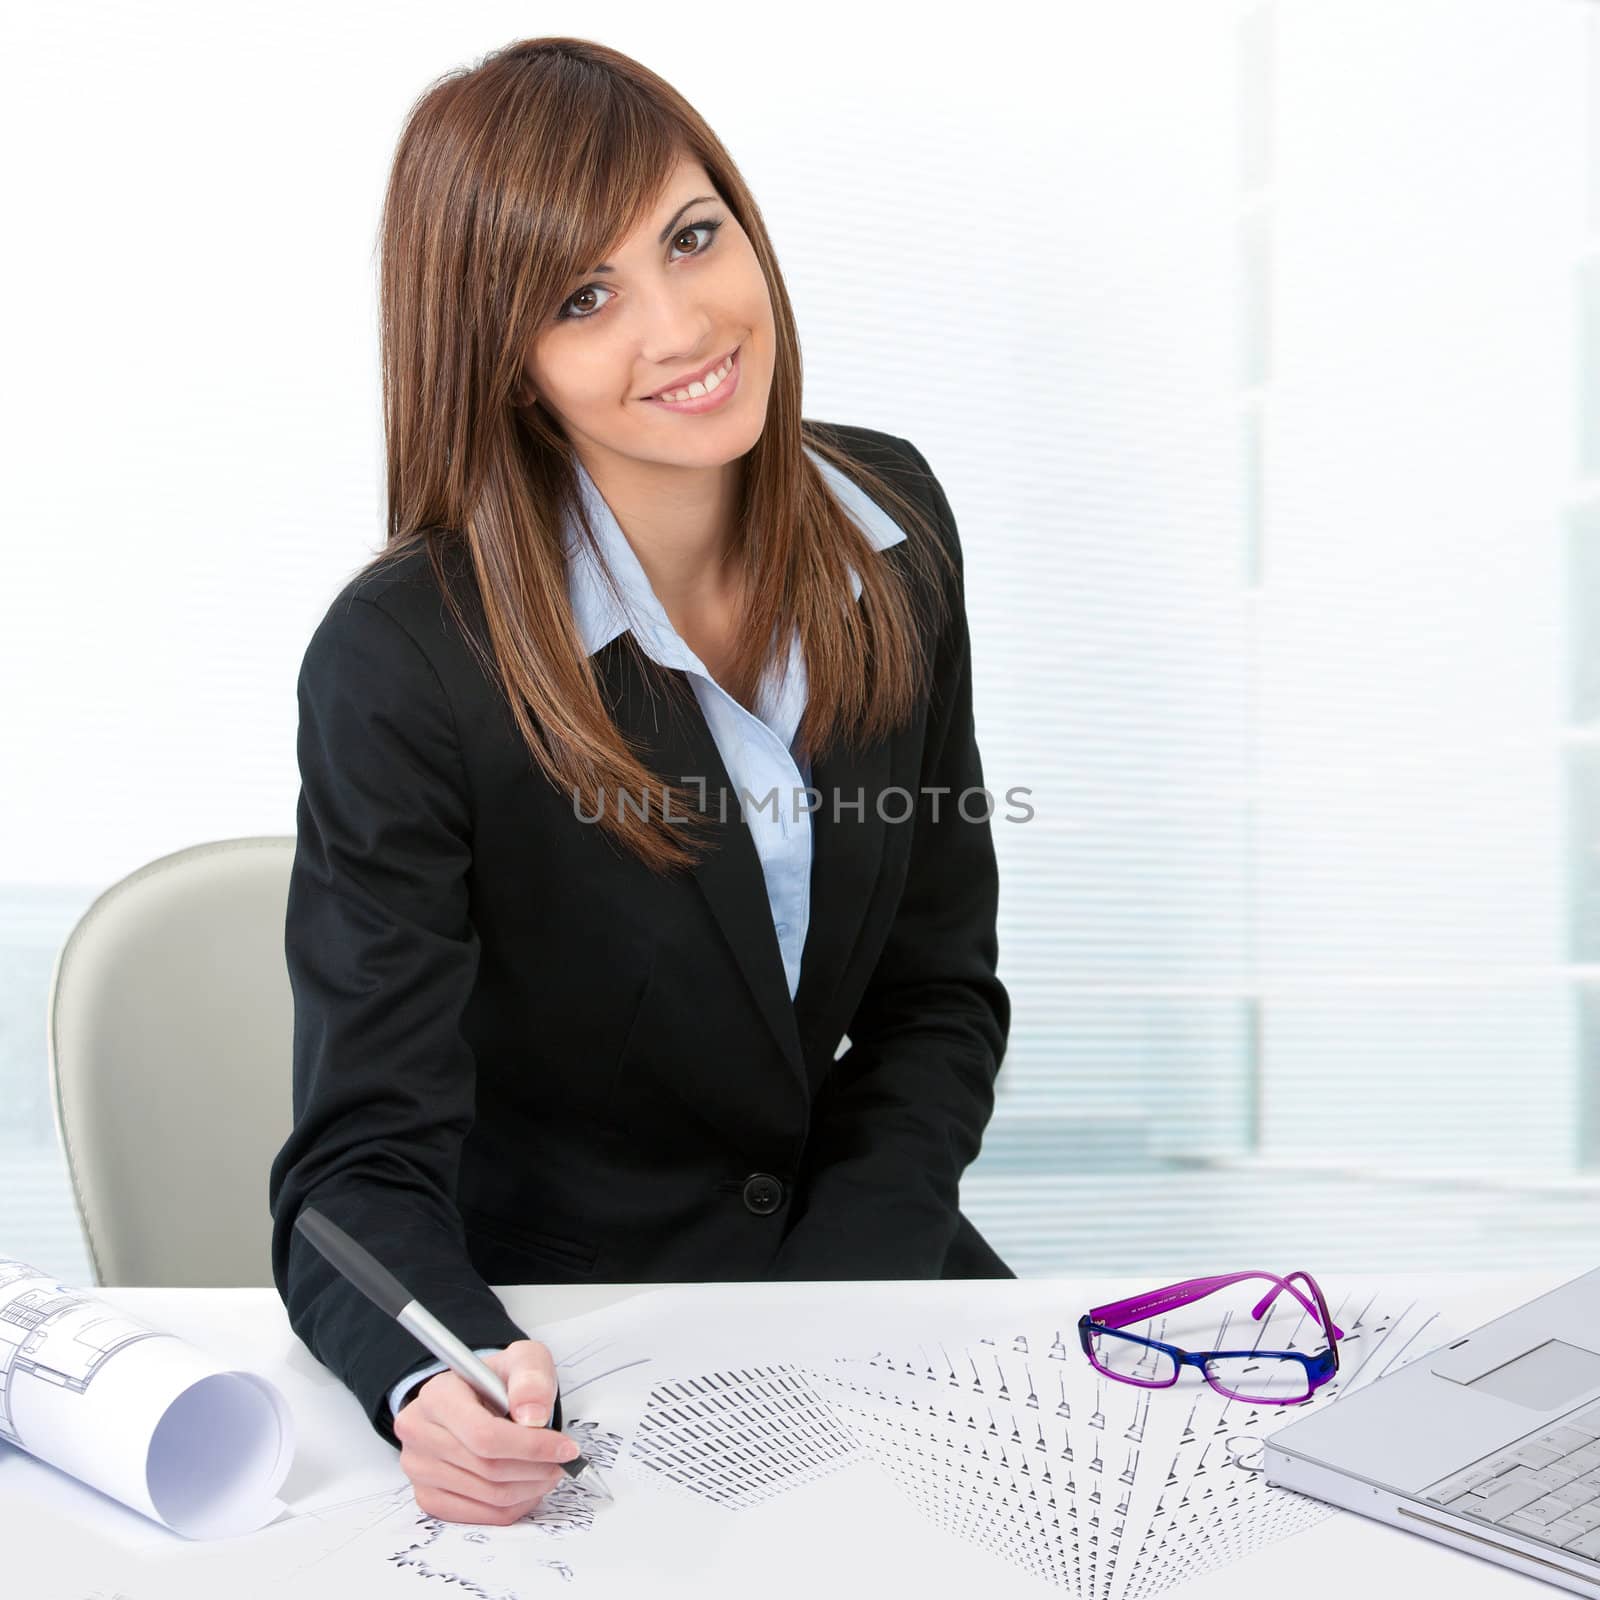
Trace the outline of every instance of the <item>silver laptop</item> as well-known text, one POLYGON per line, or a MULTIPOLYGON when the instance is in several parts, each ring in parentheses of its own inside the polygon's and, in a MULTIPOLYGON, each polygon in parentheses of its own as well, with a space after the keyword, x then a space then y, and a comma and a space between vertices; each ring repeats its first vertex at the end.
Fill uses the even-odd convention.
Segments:
MULTIPOLYGON (((1267 1481, 1431 1538, 1577 1593, 1600 1597, 1600 1269, 1595 1269, 1275 1432, 1266 1441, 1263 1466, 1267 1481)), ((1341 1361, 1360 1359, 1355 1350, 1341 1349, 1341 1361)))

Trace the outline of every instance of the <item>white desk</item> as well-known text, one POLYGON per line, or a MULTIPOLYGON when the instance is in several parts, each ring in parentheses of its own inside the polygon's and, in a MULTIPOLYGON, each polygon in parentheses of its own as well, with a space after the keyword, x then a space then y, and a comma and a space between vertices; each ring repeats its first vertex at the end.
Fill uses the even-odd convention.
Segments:
MULTIPOLYGON (((106 1299, 228 1361, 270 1377, 283 1391, 297 1422, 297 1453, 281 1495, 293 1509, 297 1497, 393 1464, 395 1452, 370 1429, 357 1404, 293 1336, 274 1290, 122 1288, 97 1291, 106 1299)), ((1232 1564, 1189 1580, 1173 1591, 1189 1600, 1242 1594, 1345 1597, 1377 1587, 1383 1596, 1443 1592, 1458 1600, 1558 1594, 1552 1587, 1387 1526, 1336 1510, 1328 1520, 1232 1564)), ((139 1555, 186 1542, 19 1452, 0 1446, 0 1573, 32 1581, 0 1583, 8 1594, 88 1597, 94 1587, 77 1572, 104 1574, 104 1544, 94 1566, 75 1568, 62 1532, 88 1526, 129 1558, 126 1592, 135 1600, 159 1600, 138 1588, 136 1576, 139 1555)), ((1146 1276, 1112 1280, 1011 1280, 863 1285, 862 1290, 926 1308, 930 1316, 994 1311, 996 1320, 1049 1307, 1072 1321, 1088 1306, 1129 1295, 1163 1280, 1146 1276)), ((1438 1307, 1454 1328, 1466 1330, 1576 1275, 1574 1273, 1450 1274, 1365 1279, 1438 1307)), ((641 1292, 638 1286, 507 1287, 498 1292, 524 1327, 553 1322, 641 1292)), ((792 1298, 804 1285, 739 1285, 754 1306, 792 1298)), ((762 1593, 762 1573, 749 1573, 749 1593, 762 1593)), ((893 1581, 892 1563, 886 1559, 883 1581, 893 1581)))

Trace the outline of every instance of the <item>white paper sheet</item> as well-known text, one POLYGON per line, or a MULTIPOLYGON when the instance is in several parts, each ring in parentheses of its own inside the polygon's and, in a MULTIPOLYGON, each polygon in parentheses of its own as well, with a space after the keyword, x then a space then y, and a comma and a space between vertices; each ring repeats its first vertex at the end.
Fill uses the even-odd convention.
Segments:
MULTIPOLYGON (((1305 1405, 1257 1405, 1219 1395, 1190 1371, 1171 1389, 1142 1389, 1101 1376, 1084 1359, 1072 1321, 1039 1322, 962 1345, 923 1341, 814 1369, 818 1395, 884 1471, 938 1525, 1050 1585, 1104 1600, 1152 1595, 1333 1514, 1331 1507, 1265 1483, 1260 1470, 1263 1440, 1272 1431, 1434 1348, 1453 1336, 1440 1319, 1416 1303, 1328 1283, 1331 1314, 1342 1331, 1340 1372, 1305 1405)), ((1215 1299, 1178 1309, 1150 1334, 1191 1350, 1250 1347, 1318 1352, 1324 1344, 1320 1328, 1285 1294, 1258 1323, 1218 1319, 1215 1299)))
MULTIPOLYGON (((423 1515, 402 1472, 378 1492, 297 1500, 279 1523, 226 1546, 196 1546, 117 1575, 125 1600, 209 1600, 216 1594, 424 1598, 439 1585, 488 1600, 525 1600, 556 1591, 593 1597, 737 1593, 757 1582, 765 1598, 877 1589, 1038 1597, 1041 1584, 1097 1600, 1149 1597, 1331 1514, 1326 1506, 1264 1483, 1259 1468, 1263 1437, 1307 1407, 1254 1407, 1223 1399, 1188 1372, 1174 1390, 1146 1391, 1100 1378, 1083 1358, 1074 1329, 1079 1311, 1020 1290, 1002 1325, 945 1301, 935 1322, 915 1285, 896 1294, 861 1294, 861 1285, 810 1285, 740 1303, 750 1285, 717 1292, 664 1290, 531 1331, 551 1347, 561 1379, 566 1426, 605 1475, 617 1501, 599 1502, 567 1483, 513 1528, 451 1523, 423 1515)), ((1320 1405, 1445 1341, 1451 1334, 1425 1307, 1326 1281, 1344 1335, 1342 1372, 1311 1404, 1320 1405)), ((1163 1336, 1193 1349, 1219 1342, 1215 1311, 1202 1302, 1167 1323, 1163 1336)), ((1311 1349, 1317 1334, 1275 1306, 1262 1347, 1311 1349)))
POLYGON ((189 1344, 127 1315, 85 1291, 72 1289, 18 1260, 0 1257, 0 1437, 190 1539, 225 1538, 259 1529, 285 1509, 276 1496, 292 1460, 292 1421, 279 1389, 257 1374, 223 1368, 189 1344))

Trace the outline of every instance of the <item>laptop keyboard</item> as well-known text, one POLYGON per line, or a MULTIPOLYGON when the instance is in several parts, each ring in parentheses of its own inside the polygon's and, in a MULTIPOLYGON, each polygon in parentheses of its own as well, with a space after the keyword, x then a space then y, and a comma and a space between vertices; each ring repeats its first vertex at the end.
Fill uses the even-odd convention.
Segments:
POLYGON ((1422 1499, 1456 1514, 1469 1516, 1600 1564, 1600 1405, 1595 1405, 1470 1467, 1450 1475, 1422 1492, 1422 1499))

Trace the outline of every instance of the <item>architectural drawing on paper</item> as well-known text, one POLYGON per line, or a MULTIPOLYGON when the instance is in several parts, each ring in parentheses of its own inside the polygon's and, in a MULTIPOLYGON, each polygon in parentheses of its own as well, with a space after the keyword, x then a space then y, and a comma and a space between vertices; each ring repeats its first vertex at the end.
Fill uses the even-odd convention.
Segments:
MULTIPOLYGON (((1013 1408, 996 1403, 1000 1390, 1012 1393, 1004 1367, 996 1361, 994 1374, 983 1373, 981 1362, 970 1358, 959 1367, 941 1348, 942 1371, 929 1362, 897 1362, 881 1352, 863 1364, 868 1371, 849 1376, 848 1365, 822 1376, 831 1407, 921 1512, 953 1533, 1058 1586, 1071 1582, 1075 1563, 1063 1534, 1075 1519, 1077 1488, 1064 1425, 1056 1440, 1048 1440, 1039 1419, 1020 1419, 1013 1408), (871 1369, 887 1367, 928 1385, 926 1396, 891 1394, 873 1382, 871 1369)), ((1025 1409, 1040 1407, 1039 1398, 1024 1367, 1025 1409)))
MULTIPOLYGON (((734 1513, 766 1505, 848 1467, 878 1467, 869 1491, 886 1482, 928 1522, 990 1558, 1083 1600, 1144 1600, 1334 1514, 1329 1506, 1264 1483, 1261 1440, 1301 1407, 1232 1400, 1185 1372, 1173 1388, 1152 1390, 1115 1382, 1087 1364, 1072 1326, 1051 1318, 1003 1338, 905 1344, 858 1355, 651 1379, 638 1425, 629 1437, 573 1415, 564 1429, 603 1472, 620 1468, 635 1491, 683 1494, 734 1513)), ((606 1536, 598 1501, 566 1482, 512 1528, 452 1522, 421 1512, 409 1480, 378 1493, 293 1515, 256 1535, 261 1564, 283 1588, 426 1599, 428 1585, 485 1600, 532 1600, 585 1581, 584 1535, 606 1536)), ((1426 1310, 1365 1293, 1336 1300, 1333 1314, 1344 1330, 1340 1371, 1311 1404, 1357 1389, 1434 1347, 1442 1330, 1426 1310)), ((1320 1348, 1320 1328, 1278 1305, 1249 1330, 1262 1350, 1320 1348)), ((631 1364, 629 1349, 599 1343, 570 1365, 559 1361, 564 1397, 631 1364)), ((1195 1350, 1223 1344, 1229 1318, 1214 1312, 1154 1324, 1149 1331, 1195 1350)), ((611 1549, 588 1572, 594 1588, 612 1592, 620 1575, 611 1549)), ((804 1493, 792 1513, 806 1525, 804 1493)))
POLYGON ((653 1387, 629 1454, 667 1482, 733 1510, 751 1507, 860 1460, 860 1454, 803 1371, 780 1365, 721 1372, 663 1383, 653 1387))
MULTIPOLYGON (((424 1514, 416 1518, 416 1538, 388 1558, 392 1567, 423 1579, 434 1579, 481 1600, 521 1600, 529 1584, 529 1567, 568 1583, 576 1573, 570 1562, 554 1557, 531 1559, 523 1546, 510 1547, 495 1535, 500 1530, 450 1522, 424 1514), (493 1569, 512 1549, 516 1576, 508 1581, 496 1579, 493 1569)), ((589 1532, 594 1522, 596 1503, 588 1491, 569 1479, 547 1495, 535 1510, 517 1524, 519 1531, 530 1527, 553 1539, 589 1532)), ((601 1430, 594 1424, 576 1420, 562 1430, 578 1442, 584 1454, 603 1472, 615 1465, 622 1439, 601 1430)))
POLYGON ((15 1424, 13 1398, 18 1382, 25 1377, 79 1394, 86 1391, 107 1360, 118 1351, 144 1339, 170 1337, 108 1307, 91 1296, 72 1291, 27 1264, 0 1257, 0 1438, 25 1448, 15 1424))
MULTIPOLYGON (((1200 1390, 1169 1467, 1164 1488, 1132 1564, 1126 1593, 1130 1600, 1158 1594, 1187 1578, 1243 1556, 1333 1515, 1329 1505, 1266 1483, 1262 1477, 1263 1437, 1298 1414, 1299 1406, 1262 1406, 1200 1390)), ((1316 1404, 1365 1385, 1429 1349, 1437 1317, 1420 1311, 1416 1303, 1383 1306, 1371 1292, 1358 1297, 1347 1294, 1329 1307, 1333 1320, 1346 1331, 1340 1343, 1341 1368, 1316 1404)), ((1318 1337, 1292 1302, 1277 1301, 1259 1328, 1258 1342, 1271 1348, 1308 1348, 1318 1337)), ((1216 1341, 1220 1344, 1228 1326, 1225 1317, 1216 1341)))
MULTIPOLYGON (((413 1594, 423 1600, 432 1587, 481 1600, 528 1600, 579 1577, 579 1564, 562 1554, 544 1552, 557 1542, 587 1533, 594 1524, 597 1503, 587 1490, 568 1480, 549 1493, 534 1511, 508 1528, 447 1521, 419 1510, 410 1480, 389 1489, 292 1515, 256 1536, 257 1561, 282 1575, 281 1582, 310 1585, 314 1590, 376 1596, 413 1594)), ((614 1468, 622 1449, 623 1437, 589 1420, 574 1417, 562 1428, 602 1472, 614 1468)))
MULTIPOLYGON (((1097 1600, 1149 1596, 1334 1514, 1325 1504, 1264 1483, 1260 1441, 1300 1409, 1235 1401, 1191 1380, 1166 1391, 1121 1384, 1094 1373, 1064 1329, 977 1341, 953 1356, 943 1345, 837 1362, 813 1375, 819 1392, 860 1444, 925 1516, 958 1537, 1054 1586, 1097 1600)), ((1342 1299, 1332 1312, 1344 1330, 1340 1371, 1314 1404, 1366 1383, 1432 1347, 1435 1318, 1410 1303, 1384 1306, 1371 1294, 1342 1299)), ((1320 1349, 1321 1331, 1297 1311, 1275 1308, 1251 1332, 1262 1349, 1320 1349)), ((1166 1330, 1165 1336, 1189 1348, 1224 1347, 1228 1318, 1219 1327, 1166 1330)))

